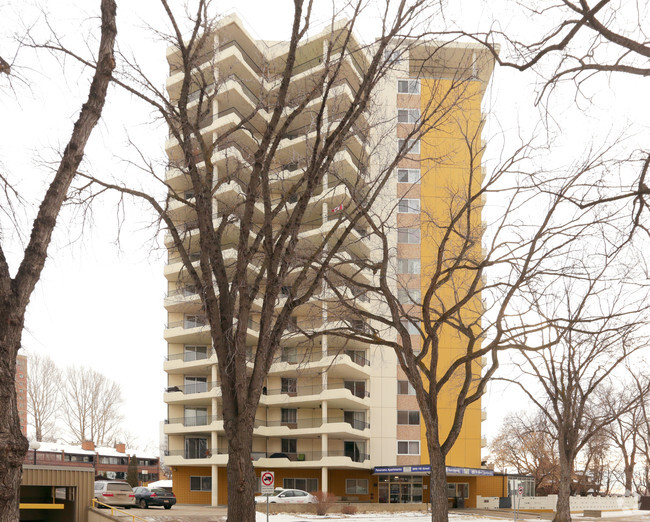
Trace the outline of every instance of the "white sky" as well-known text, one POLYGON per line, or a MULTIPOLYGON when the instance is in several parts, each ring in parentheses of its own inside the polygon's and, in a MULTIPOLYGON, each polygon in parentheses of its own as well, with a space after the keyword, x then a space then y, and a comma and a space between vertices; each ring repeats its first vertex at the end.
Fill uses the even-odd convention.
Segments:
MULTIPOLYGON (((125 428, 138 437, 140 445, 157 446, 161 421, 167 414, 161 397, 166 380, 162 367, 166 346, 162 336, 166 317, 162 299, 166 290, 163 252, 153 240, 152 215, 143 208, 128 204, 125 223, 116 246, 118 215, 114 200, 107 198, 93 209, 93 220, 81 237, 78 217, 71 226, 59 226, 49 253, 50 257, 29 306, 23 344, 28 351, 48 354, 61 366, 76 364, 91 366, 121 384, 124 400, 125 428)), ((75 66, 68 69, 67 81, 61 81, 61 69, 48 57, 26 51, 19 56, 20 73, 29 81, 29 90, 17 83, 15 93, 0 88, 0 161, 24 190, 34 195, 35 202, 46 176, 39 163, 54 156, 51 150, 66 142, 80 104, 74 93, 87 91, 87 78, 75 66)), ((639 96, 643 85, 639 79, 597 84, 603 91, 585 114, 572 110, 573 96, 556 98, 563 106, 557 123, 566 133, 557 142, 563 152, 553 157, 556 161, 573 153, 601 122, 609 122, 611 113, 621 115, 605 132, 615 134, 624 127, 634 134, 633 141, 647 140, 648 98, 639 96)), ((95 131, 87 151, 86 167, 100 174, 121 173, 127 169, 121 158, 132 155, 125 147, 127 133, 149 155, 163 159, 164 127, 147 125, 151 112, 112 88, 102 122, 95 131)), ((505 143, 539 125, 538 111, 532 107, 533 77, 498 69, 485 104, 499 119, 489 118, 484 138, 506 133, 505 143)), ((159 25, 162 11, 157 1, 118 2, 118 37, 121 49, 135 55, 158 85, 164 85, 167 69, 164 46, 146 31, 144 24, 159 25)), ((293 4, 287 0, 261 1, 256 0, 216 1, 220 13, 236 9, 255 37, 279 41, 288 37, 293 4)), ((98 2, 47 1, 53 24, 81 53, 78 36, 95 27, 98 2)), ((457 3, 448 21, 462 20, 464 28, 471 29, 495 19, 508 26, 512 3, 494 2, 467 1, 457 3)), ((506 411, 523 409, 526 403, 516 391, 492 388, 482 401, 488 412, 488 421, 483 424, 484 435, 493 435, 506 411)), ((33 3, 14 6, 0 2, 0 49, 12 49, 11 31, 20 31, 39 16, 33 3)), ((20 245, 2 217, 2 244, 13 239, 13 270, 20 245)), ((316 20, 328 20, 330 2, 318 0, 316 20)), ((369 40, 376 34, 370 23, 359 29, 363 38, 369 40)), ((25 210, 25 221, 33 215, 34 207, 25 210)), ((443 23, 433 19, 434 26, 443 23)))

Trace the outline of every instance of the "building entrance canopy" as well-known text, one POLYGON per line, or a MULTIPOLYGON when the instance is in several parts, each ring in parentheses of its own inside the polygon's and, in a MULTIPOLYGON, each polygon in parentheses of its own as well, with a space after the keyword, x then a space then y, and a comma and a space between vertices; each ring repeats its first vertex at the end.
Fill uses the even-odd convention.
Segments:
MULTIPOLYGON (((413 466, 401 466, 375 467, 373 470, 373 474, 377 475, 386 474, 400 474, 400 473, 412 475, 417 474, 430 474, 430 465, 415 465, 413 466)), ((492 476, 495 474, 493 470, 479 468, 465 468, 449 466, 446 466, 446 474, 456 476, 492 476)))

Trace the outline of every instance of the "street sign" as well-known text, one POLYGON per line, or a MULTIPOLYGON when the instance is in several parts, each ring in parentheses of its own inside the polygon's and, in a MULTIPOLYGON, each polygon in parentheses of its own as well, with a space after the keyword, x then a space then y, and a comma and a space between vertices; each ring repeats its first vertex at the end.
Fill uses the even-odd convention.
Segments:
POLYGON ((262 495, 272 494, 274 490, 274 472, 270 471, 265 471, 261 473, 261 491, 262 495))
POLYGON ((518 489, 518 495, 521 496, 523 495, 523 486, 519 486, 518 489))

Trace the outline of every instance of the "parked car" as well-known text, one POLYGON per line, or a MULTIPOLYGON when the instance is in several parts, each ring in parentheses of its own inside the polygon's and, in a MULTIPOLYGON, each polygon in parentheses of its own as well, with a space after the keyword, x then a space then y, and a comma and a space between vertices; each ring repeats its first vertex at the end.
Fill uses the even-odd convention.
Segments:
MULTIPOLYGON (((294 489, 276 489, 273 494, 268 495, 268 503, 316 503, 317 499, 315 496, 308 493, 306 491, 294 489)), ((255 503, 267 503, 267 495, 255 496, 255 503)))
POLYGON ((134 489, 135 497, 135 502, 139 507, 144 509, 150 506, 162 506, 166 509, 170 509, 176 502, 176 498, 173 492, 170 492, 162 488, 157 488, 137 487, 134 489))
POLYGON ((111 506, 125 507, 127 509, 135 505, 135 495, 132 488, 128 483, 121 481, 102 480, 95 482, 94 491, 94 498, 104 504, 111 506))

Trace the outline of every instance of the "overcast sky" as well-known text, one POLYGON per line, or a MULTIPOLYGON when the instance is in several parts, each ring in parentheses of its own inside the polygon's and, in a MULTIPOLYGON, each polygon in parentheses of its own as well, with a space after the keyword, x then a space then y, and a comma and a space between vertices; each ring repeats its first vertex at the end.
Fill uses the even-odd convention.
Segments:
MULTIPOLYGON (((91 218, 83 222, 79 209, 65 211, 49 252, 49 260, 29 306, 23 343, 26 351, 49 354, 61 367, 74 364, 91 366, 122 385, 126 429, 138 438, 140 445, 157 446, 161 421, 167 415, 162 395, 166 380, 162 367, 167 346, 162 337, 166 316, 162 300, 167 287, 163 275, 164 255, 151 224, 154 219, 148 210, 127 203, 124 214, 109 197, 93 208, 91 218)), ((87 92, 87 75, 68 62, 66 79, 62 79, 61 69, 50 57, 25 51, 18 56, 19 71, 28 84, 16 83, 14 91, 0 89, 0 162, 34 203, 49 175, 42 163, 53 160, 67 138, 80 106, 78 94, 87 92)), ((597 83, 593 88, 597 95, 586 111, 579 110, 570 92, 555 99, 557 120, 553 125, 564 130, 549 161, 565 162, 591 138, 594 128, 601 128, 598 138, 626 129, 632 144, 647 139, 648 97, 641 97, 640 79, 597 83)), ((138 175, 123 161, 134 153, 126 147, 127 137, 140 145, 145 154, 162 159, 166 128, 152 123, 149 110, 113 88, 102 121, 93 135, 84 167, 100 174, 129 172, 130 177, 138 175)), ((535 78, 529 75, 497 70, 485 104, 491 115, 483 137, 494 140, 486 159, 497 156, 502 142, 511 142, 540 125, 539 113, 532 105, 535 78)), ((161 87, 167 73, 164 44, 156 40, 146 28, 147 24, 160 27, 162 10, 156 1, 118 2, 119 48, 134 55, 161 87)), ((260 1, 216 1, 220 13, 235 11, 245 20, 253 36, 269 40, 287 40, 293 4, 286 0, 260 1)), ((78 37, 97 27, 97 0, 81 2, 53 1, 46 2, 53 26, 80 52, 85 52, 78 37)), ((513 25, 511 3, 487 2, 475 1, 457 2, 447 22, 461 21, 468 30, 498 19, 503 26, 513 25)), ((35 4, 10 5, 0 0, 0 49, 12 48, 10 33, 43 18, 35 4)), ((505 412, 523 408, 521 396, 492 387, 482 402, 488 410, 488 421, 483 424, 484 434, 493 435, 505 412)), ((2 216, 2 245, 10 241, 14 271, 22 243, 2 216)), ((317 0, 315 19, 325 23, 331 12, 330 2, 317 0)), ((358 29, 368 42, 376 33, 372 25, 373 11, 369 10, 366 23, 358 29)), ((25 224, 33 215, 34 205, 23 210, 25 224)), ((433 26, 440 27, 443 20, 433 20, 433 26)))

